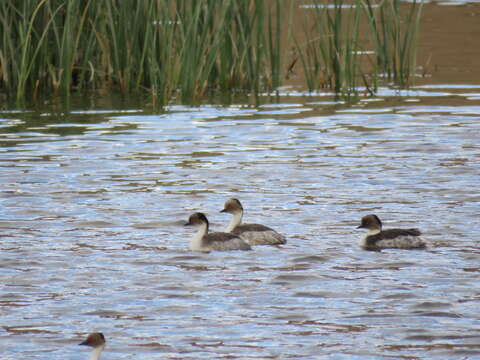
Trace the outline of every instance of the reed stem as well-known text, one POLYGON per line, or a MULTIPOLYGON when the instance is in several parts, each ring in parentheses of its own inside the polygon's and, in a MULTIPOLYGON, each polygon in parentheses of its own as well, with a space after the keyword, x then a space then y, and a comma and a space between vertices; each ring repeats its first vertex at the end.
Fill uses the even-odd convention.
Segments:
POLYGON ((308 90, 327 88, 344 97, 358 96, 359 80, 373 90, 382 75, 399 86, 409 86, 415 69, 416 46, 419 28, 421 8, 415 0, 411 5, 401 5, 399 0, 386 1, 360 0, 348 3, 341 0, 316 1, 314 10, 296 9, 298 2, 291 0, 161 0, 123 0, 78 0, 2 0, 0 6, 0 91, 21 101, 42 96, 68 96, 75 91, 106 90, 124 93, 144 92, 150 95, 153 102, 161 106, 176 98, 187 103, 220 93, 244 93, 257 94, 274 91, 282 84, 287 73, 291 73, 298 59, 308 90), (306 19, 300 26, 294 28, 293 11, 304 11, 306 19), (293 62, 285 62, 285 50, 294 47, 296 56, 293 62), (360 55, 368 45, 372 45, 375 56, 367 59, 360 55))

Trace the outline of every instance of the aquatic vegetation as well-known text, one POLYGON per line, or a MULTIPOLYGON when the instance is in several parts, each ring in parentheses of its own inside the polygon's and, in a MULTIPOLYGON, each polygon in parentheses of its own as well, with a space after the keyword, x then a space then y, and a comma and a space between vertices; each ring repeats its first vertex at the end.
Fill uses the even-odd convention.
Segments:
POLYGON ((401 85, 408 85, 411 74, 415 67, 415 52, 419 23, 419 10, 414 2, 406 16, 400 12, 399 1, 383 1, 376 7, 369 1, 357 1, 349 7, 339 0, 315 8, 303 24, 304 39, 299 39, 292 19, 298 3, 294 1, 265 0, 201 0, 125 1, 107 0, 103 1, 29 0, 20 1, 4 0, 0 4, 0 91, 20 101, 48 96, 67 96, 74 91, 119 91, 125 94, 144 92, 149 93, 153 104, 162 105, 176 98, 184 102, 191 102, 211 95, 241 92, 255 94, 275 91, 283 82, 297 60, 303 69, 306 85, 310 90, 326 87, 345 97, 355 94, 361 79, 370 90, 382 73, 401 85), (358 54, 364 49, 365 28, 370 29, 368 38, 373 45, 376 59, 369 61, 375 68, 367 73, 363 68, 364 58, 358 54), (293 46, 297 58, 292 62, 286 55, 293 46))
POLYGON ((186 101, 204 96, 209 92, 218 90, 227 91, 245 90, 257 92, 273 90, 280 83, 281 51, 280 35, 284 8, 279 0, 267 3, 262 0, 237 1, 229 0, 219 2, 214 0, 184 1, 104 1, 26 0, 21 2, 7 0, 0 3, 1 52, 0 57, 0 90, 22 100, 29 93, 36 97, 40 92, 67 95, 73 90, 88 90, 93 89, 118 90, 124 93, 146 89, 155 101, 164 103, 178 93, 186 101))
POLYGON ((399 0, 385 1, 358 0, 351 2, 341 0, 327 1, 318 1, 308 7, 312 18, 303 23, 304 43, 294 38, 298 56, 301 62, 308 89, 312 91, 321 88, 332 88, 337 94, 347 98, 358 95, 359 82, 362 81, 366 92, 374 94, 381 79, 386 79, 397 86, 408 86, 415 73, 417 41, 420 24, 421 6, 415 0, 411 3, 401 5, 399 0))
POLYGON ((336 0, 330 3, 317 1, 311 9, 313 20, 304 22, 303 29, 306 39, 304 45, 296 40, 297 51, 303 67, 308 88, 311 91, 321 88, 329 88, 334 90, 337 94, 349 97, 356 94, 359 70, 359 61, 358 56, 360 48, 359 37, 359 29, 361 10, 359 4, 345 8, 343 1, 336 0))
POLYGON ((376 57, 376 70, 388 79, 393 80, 396 85, 404 86, 408 86, 416 71, 416 54, 421 12, 424 3, 414 0, 407 6, 403 6, 399 0, 386 1, 382 1, 379 6, 374 6, 370 0, 366 0, 363 4, 367 15, 367 18, 370 29, 374 52, 376 57))

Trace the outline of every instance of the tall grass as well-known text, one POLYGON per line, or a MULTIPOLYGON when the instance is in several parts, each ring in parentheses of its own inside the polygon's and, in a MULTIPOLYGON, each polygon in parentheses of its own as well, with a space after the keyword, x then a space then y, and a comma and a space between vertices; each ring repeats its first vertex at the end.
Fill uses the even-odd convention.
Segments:
MULTIPOLYGON (((148 93, 155 104, 162 105, 175 98, 186 103, 213 94, 243 92, 256 93, 273 91, 281 85, 287 71, 284 61, 286 49, 291 47, 292 13, 298 4, 295 0, 101 0, 1 0, 0 5, 0 91, 20 101, 54 95, 67 96, 73 91, 95 90, 118 91, 127 94, 140 91, 148 93)), ((355 0, 355 7, 346 11, 341 0, 333 0, 333 6, 309 12, 310 20, 304 22, 305 41, 293 37, 297 53, 304 70, 307 86, 310 90, 327 87, 344 96, 354 93, 360 79, 365 79, 359 55, 362 42, 362 21, 368 24, 377 56, 374 62, 378 74, 384 73, 401 83, 406 84, 414 66, 415 44, 419 20, 418 12, 412 11, 405 16, 398 11, 398 1, 383 1, 380 10, 366 0, 355 0), (405 33, 409 26, 414 28, 413 32, 405 33)))
POLYGON ((308 88, 311 91, 321 88, 332 88, 337 94, 348 97, 354 94, 357 87, 359 68, 358 53, 360 48, 359 39, 359 29, 361 10, 359 3, 351 9, 345 10, 343 1, 339 0, 328 2, 316 2, 313 10, 312 21, 303 23, 303 31, 306 37, 305 43, 296 42, 298 52, 304 71, 308 88))
POLYGON ((416 54, 418 37, 420 26, 420 19, 423 2, 414 0, 407 7, 402 5, 399 0, 382 1, 378 7, 370 0, 365 0, 363 4, 366 13, 374 50, 376 55, 376 60, 377 70, 388 79, 393 80, 396 85, 403 86, 408 86, 411 79, 414 78, 416 67, 416 54))
POLYGON ((146 89, 158 103, 164 103, 177 94, 185 101, 202 97, 212 91, 270 91, 280 83, 281 65, 281 28, 284 7, 281 0, 270 1, 258 0, 147 0, 143 1, 129 0, 84 0, 80 1, 56 0, 3 0, 0 4, 0 30, 1 36, 0 61, 0 90, 22 99, 29 95, 36 96, 44 92, 65 95, 76 89, 114 89, 125 93, 146 89))
POLYGON ((305 76, 308 89, 331 88, 338 94, 345 98, 358 96, 360 81, 368 93, 374 93, 378 87, 379 79, 384 78, 399 86, 408 86, 415 73, 417 43, 420 23, 421 7, 415 0, 410 4, 401 6, 399 0, 385 0, 381 1, 361 0, 350 1, 336 0, 326 1, 316 0, 311 10, 313 18, 303 24, 304 42, 294 38, 297 51, 305 76))

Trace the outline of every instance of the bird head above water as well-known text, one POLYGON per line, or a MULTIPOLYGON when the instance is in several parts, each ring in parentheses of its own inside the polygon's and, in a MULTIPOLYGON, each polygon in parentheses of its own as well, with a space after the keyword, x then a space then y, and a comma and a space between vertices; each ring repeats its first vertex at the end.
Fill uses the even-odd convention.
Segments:
POLYGON ((105 346, 106 342, 104 335, 102 333, 96 332, 98 333, 92 333, 88 336, 86 340, 79 344, 79 345, 83 345, 88 346, 92 348, 92 351, 90 356, 90 360, 99 360, 102 352, 105 346))
POLYGON ((98 347, 104 345, 106 342, 105 338, 103 334, 104 333, 91 333, 87 338, 86 340, 79 344, 80 345, 84 345, 92 347, 98 347))
POLYGON ((191 215, 190 216, 188 222, 184 225, 187 226, 193 226, 208 225, 209 223, 204 213, 198 212, 191 215))
POLYGON ((243 208, 239 200, 235 198, 230 198, 232 199, 227 200, 224 205, 224 209, 219 212, 224 212, 228 213, 233 214, 240 212, 243 212, 243 208))
POLYGON ((357 228, 363 228, 367 229, 371 231, 376 230, 380 231, 382 228, 382 223, 378 216, 374 215, 375 214, 372 214, 368 215, 362 216, 361 223, 357 228))

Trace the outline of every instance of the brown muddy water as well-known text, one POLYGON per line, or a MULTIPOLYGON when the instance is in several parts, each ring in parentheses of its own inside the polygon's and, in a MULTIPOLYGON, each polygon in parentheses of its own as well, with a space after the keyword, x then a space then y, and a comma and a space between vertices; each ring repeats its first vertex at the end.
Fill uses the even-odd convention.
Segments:
POLYGON ((89 350, 76 346, 88 332, 102 331, 108 339, 104 359, 480 359, 480 230, 479 226, 480 140, 480 85, 460 83, 447 85, 421 85, 409 91, 382 90, 377 98, 369 98, 352 107, 332 100, 329 95, 307 96, 300 92, 254 107, 241 104, 228 106, 171 106, 165 114, 156 115, 133 105, 76 103, 69 111, 34 110, 2 110, 0 114, 0 360, 87 359, 89 350), (215 230, 224 229, 230 218, 220 212, 226 199, 233 196, 240 198, 246 209, 246 220, 270 225, 287 236, 289 242, 280 248, 256 246, 252 252, 191 253, 187 248, 192 232, 181 225, 193 211, 205 211, 215 230), (362 214, 377 213, 387 226, 420 227, 433 245, 429 250, 365 252, 356 245, 364 233, 356 228, 362 214))

